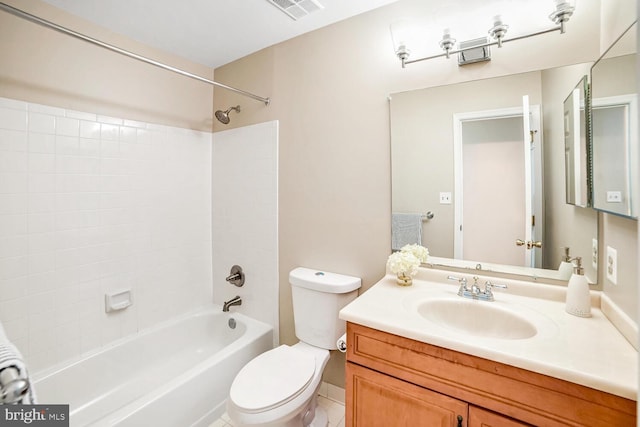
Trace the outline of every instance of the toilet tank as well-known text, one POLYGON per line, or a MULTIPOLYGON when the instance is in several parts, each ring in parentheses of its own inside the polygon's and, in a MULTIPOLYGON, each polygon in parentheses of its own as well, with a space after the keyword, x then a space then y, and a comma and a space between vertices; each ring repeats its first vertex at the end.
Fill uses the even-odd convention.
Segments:
POLYGON ((345 322, 338 317, 340 309, 356 298, 362 282, 360 278, 306 268, 298 267, 290 272, 289 281, 292 287, 292 295, 296 336, 305 343, 330 350, 336 349, 336 342, 345 332, 345 322))

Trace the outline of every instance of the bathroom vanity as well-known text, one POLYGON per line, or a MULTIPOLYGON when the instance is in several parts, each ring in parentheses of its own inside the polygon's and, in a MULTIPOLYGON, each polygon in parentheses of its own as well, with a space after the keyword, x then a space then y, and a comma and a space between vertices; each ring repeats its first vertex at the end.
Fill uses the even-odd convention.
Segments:
POLYGON ((426 272, 422 269, 411 287, 397 287, 393 275, 388 275, 356 300, 341 311, 341 318, 347 321, 346 426, 468 426, 636 426, 637 351, 598 308, 600 303, 599 293, 593 293, 593 318, 578 318, 564 312, 564 288, 537 284, 509 282, 509 290, 495 293, 495 302, 464 299, 457 295, 457 285, 447 282, 445 273, 426 272), (438 314, 441 306, 454 315, 438 314))

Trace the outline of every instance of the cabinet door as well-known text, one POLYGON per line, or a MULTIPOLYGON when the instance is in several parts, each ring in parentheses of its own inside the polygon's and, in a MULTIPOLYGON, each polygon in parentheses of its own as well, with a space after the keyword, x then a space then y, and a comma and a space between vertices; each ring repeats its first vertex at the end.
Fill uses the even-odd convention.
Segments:
POLYGON ((467 427, 468 404, 452 398, 351 363, 347 363, 347 414, 346 425, 354 427, 467 427))
POLYGON ((519 422, 510 418, 505 417, 499 414, 489 411, 470 405, 469 408, 469 420, 468 427, 524 427, 531 425, 519 422))

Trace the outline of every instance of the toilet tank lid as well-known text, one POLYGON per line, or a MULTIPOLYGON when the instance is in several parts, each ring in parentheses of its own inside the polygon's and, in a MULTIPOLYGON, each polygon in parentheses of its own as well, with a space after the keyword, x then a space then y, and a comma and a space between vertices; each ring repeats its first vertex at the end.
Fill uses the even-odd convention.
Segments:
POLYGON ((333 293, 348 293, 361 287, 361 279, 356 277, 307 268, 299 267, 292 270, 289 275, 290 285, 322 292, 333 293))

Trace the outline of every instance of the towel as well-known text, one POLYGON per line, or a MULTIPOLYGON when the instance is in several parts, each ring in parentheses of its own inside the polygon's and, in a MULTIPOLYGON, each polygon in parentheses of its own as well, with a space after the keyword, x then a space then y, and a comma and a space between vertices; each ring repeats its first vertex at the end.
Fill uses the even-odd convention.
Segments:
POLYGON ((422 215, 418 213, 392 213, 392 250, 396 251, 408 244, 422 244, 422 215))
MULTIPOLYGON (((28 387, 15 403, 28 404, 35 404, 36 400, 35 393, 32 387, 26 366, 20 353, 16 347, 11 343, 7 341, 5 342, 0 342, 0 379, 7 382, 7 378, 15 378, 16 381, 25 380, 28 387)), ((11 383, 5 384, 0 381, 0 387, 6 390, 11 388, 11 383)))

